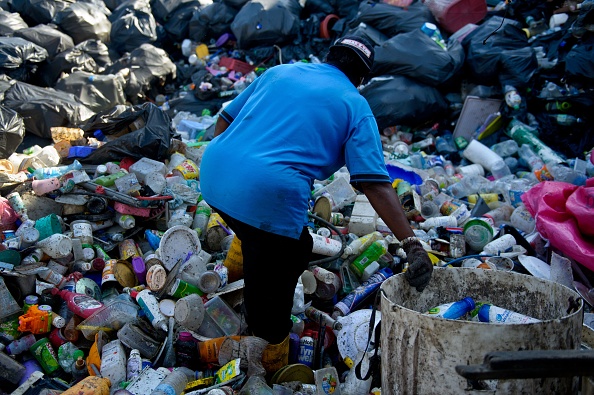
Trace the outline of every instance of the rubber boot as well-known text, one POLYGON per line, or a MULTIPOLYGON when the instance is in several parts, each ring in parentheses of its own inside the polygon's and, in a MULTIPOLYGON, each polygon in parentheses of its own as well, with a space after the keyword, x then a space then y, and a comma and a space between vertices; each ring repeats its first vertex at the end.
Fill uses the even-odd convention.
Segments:
POLYGON ((283 367, 288 365, 289 349, 289 342, 290 336, 288 335, 281 343, 275 344, 268 344, 264 350, 262 354, 262 364, 264 368, 269 375, 274 373, 283 367))

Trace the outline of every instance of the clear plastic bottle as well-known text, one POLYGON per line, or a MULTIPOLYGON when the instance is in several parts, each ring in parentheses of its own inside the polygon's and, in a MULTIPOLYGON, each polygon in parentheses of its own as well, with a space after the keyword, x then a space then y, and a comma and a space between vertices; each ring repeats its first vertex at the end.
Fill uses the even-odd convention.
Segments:
POLYGON ((552 163, 547 165, 547 169, 553 177, 555 181, 565 182, 580 186, 585 184, 587 177, 579 172, 568 167, 558 164, 552 163))
POLYGON ((198 234, 200 240, 204 240, 207 226, 212 211, 209 205, 203 200, 198 203, 194 216, 193 220, 192 227, 198 234))
POLYGON ((142 368, 142 360, 139 349, 131 349, 127 363, 127 370, 126 377, 127 381, 130 381, 139 375, 142 368))
POLYGON ((475 308, 475 303, 473 299, 469 297, 466 297, 458 301, 444 304, 443 304, 430 309, 426 314, 435 317, 439 317, 447 319, 460 319, 475 308))
POLYGON ((184 390, 188 382, 188 377, 190 373, 194 376, 194 372, 186 368, 182 367, 174 370, 161 381, 157 386, 151 393, 151 395, 180 395, 184 390))
POLYGON ((479 192, 481 188, 488 184, 489 180, 479 175, 470 175, 465 177, 459 182, 451 185, 447 188, 452 196, 459 199, 470 195, 479 192))
POLYGON ((510 139, 497 143, 490 147, 495 153, 504 158, 516 154, 518 151, 519 147, 516 141, 510 139))
POLYGON ((518 152, 518 154, 523 161, 529 166, 532 171, 540 170, 544 165, 544 163, 540 157, 536 154, 534 152, 528 144, 522 144, 518 152))

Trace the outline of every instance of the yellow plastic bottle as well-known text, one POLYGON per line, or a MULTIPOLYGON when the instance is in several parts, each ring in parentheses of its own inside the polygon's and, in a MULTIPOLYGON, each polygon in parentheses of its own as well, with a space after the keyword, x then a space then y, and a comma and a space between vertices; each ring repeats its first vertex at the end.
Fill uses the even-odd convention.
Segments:
POLYGON ((62 393, 62 395, 109 395, 110 392, 111 382, 108 378, 103 378, 95 376, 89 376, 70 388, 62 393))

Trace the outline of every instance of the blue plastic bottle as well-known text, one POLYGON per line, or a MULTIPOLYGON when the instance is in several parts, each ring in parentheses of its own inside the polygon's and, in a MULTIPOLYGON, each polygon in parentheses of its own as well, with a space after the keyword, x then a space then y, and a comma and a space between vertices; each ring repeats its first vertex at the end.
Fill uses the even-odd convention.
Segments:
POLYGON ((437 317, 448 319, 459 319, 464 316, 475 308, 475 302, 470 296, 456 302, 448 303, 440 305, 430 309, 427 313, 432 316, 437 317))

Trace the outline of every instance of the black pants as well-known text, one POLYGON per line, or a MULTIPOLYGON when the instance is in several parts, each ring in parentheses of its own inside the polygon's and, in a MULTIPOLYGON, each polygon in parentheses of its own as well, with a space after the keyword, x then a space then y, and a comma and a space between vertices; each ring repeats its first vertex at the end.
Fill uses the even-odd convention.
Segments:
POLYGON ((289 333, 293 323, 290 318, 295 290, 300 275, 306 270, 311 259, 313 240, 305 226, 298 240, 264 231, 237 220, 212 206, 241 241, 245 287, 244 292, 244 305, 248 327, 252 334, 262 338, 273 344, 277 344, 283 341, 289 333))

